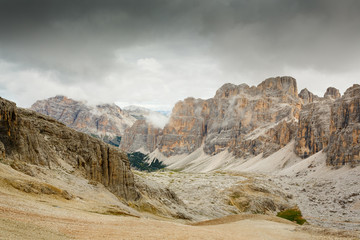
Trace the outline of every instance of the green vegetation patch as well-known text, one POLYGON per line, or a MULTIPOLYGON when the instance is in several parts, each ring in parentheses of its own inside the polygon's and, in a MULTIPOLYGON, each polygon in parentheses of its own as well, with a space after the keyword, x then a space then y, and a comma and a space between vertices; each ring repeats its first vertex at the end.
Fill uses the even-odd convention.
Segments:
POLYGON ((302 215, 301 211, 297 208, 293 208, 291 209, 287 209, 278 213, 277 216, 291 221, 295 222, 300 225, 303 225, 306 221, 302 216, 302 215))
POLYGON ((131 167, 132 167, 140 171, 146 171, 150 172, 155 171, 162 169, 166 167, 162 162, 155 158, 149 164, 149 156, 140 152, 134 152, 132 153, 128 153, 127 155, 130 162, 131 167))

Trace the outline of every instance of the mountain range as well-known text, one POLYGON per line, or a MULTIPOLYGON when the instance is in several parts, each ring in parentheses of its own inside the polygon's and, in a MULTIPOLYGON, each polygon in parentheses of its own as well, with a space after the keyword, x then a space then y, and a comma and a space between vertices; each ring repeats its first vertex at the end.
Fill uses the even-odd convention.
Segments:
POLYGON ((360 190, 359 185, 360 85, 354 84, 341 96, 339 90, 329 87, 323 97, 319 97, 304 89, 298 93, 296 80, 290 77, 269 78, 257 86, 225 84, 216 93, 214 97, 207 100, 188 98, 176 104, 167 123, 157 127, 150 114, 136 115, 143 110, 132 107, 133 114, 139 118, 131 126, 118 124, 126 117, 135 120, 131 114, 112 104, 92 106, 61 96, 40 101, 33 105, 40 113, 28 109, 18 108, 14 103, 0 97, 0 219, 0 238, 11 239, 36 239, 40 235, 50 239, 113 239, 125 236, 130 239, 173 239, 176 228, 176 237, 195 239, 237 239, 246 232, 244 239, 263 239, 254 233, 260 232, 275 239, 358 239, 359 233, 360 190), (123 150, 148 152, 148 157, 161 159, 167 166, 166 170, 150 173, 132 170, 127 156, 123 150), (289 221, 275 217, 278 212, 289 210, 301 211, 310 225, 300 227, 289 221), (120 147, 108 145, 98 138, 121 135, 120 147))
MULTIPOLYGON (((326 164, 333 166, 351 165, 355 166, 360 164, 360 106, 360 86, 356 84, 346 90, 342 97, 338 89, 329 86, 323 97, 316 96, 305 88, 298 92, 296 79, 290 77, 268 78, 257 86, 226 84, 219 88, 214 97, 206 100, 190 97, 177 103, 173 108, 169 118, 160 113, 136 106, 130 106, 123 109, 114 104, 105 104, 94 106, 62 96, 58 96, 44 100, 40 100, 32 105, 31 109, 54 118, 74 129, 101 138, 107 142, 120 147, 123 151, 130 152, 140 151, 149 154, 171 164, 177 156, 188 156, 200 151, 207 156, 229 153, 234 159, 232 162, 242 162, 235 159, 245 160, 260 156, 263 160, 291 143, 291 148, 297 157, 304 159, 320 151, 324 151, 326 155, 326 164)), ((225 162, 215 167, 226 168, 230 163, 225 162)), ((177 167, 186 167, 181 164, 177 167)))
MULTIPOLYGON (((356 84, 346 90, 343 96, 340 95, 339 90, 329 87, 323 97, 319 97, 304 89, 298 93, 296 80, 291 77, 268 78, 257 86, 225 84, 217 91, 214 97, 206 100, 190 98, 178 102, 173 108, 170 119, 164 128, 157 128, 148 122, 139 120, 131 127, 126 130, 119 148, 125 151, 135 151, 139 150, 155 154, 160 159, 174 159, 178 156, 187 156, 199 150, 208 156, 212 156, 222 153, 229 153, 237 159, 250 159, 256 156, 267 157, 292 143, 291 151, 295 153, 297 157, 306 158, 322 150, 326 153, 326 164, 333 166, 349 165, 353 166, 360 165, 360 85, 356 84)), ((225 167, 226 161, 216 167, 225 167)), ((176 160, 163 160, 169 163, 176 160)))

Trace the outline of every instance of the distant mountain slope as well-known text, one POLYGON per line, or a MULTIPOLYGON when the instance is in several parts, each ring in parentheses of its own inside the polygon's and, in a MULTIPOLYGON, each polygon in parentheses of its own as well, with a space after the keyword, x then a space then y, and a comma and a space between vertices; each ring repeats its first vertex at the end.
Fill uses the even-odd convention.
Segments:
POLYGON ((50 116, 70 127, 76 130, 96 136, 106 141, 115 145, 119 145, 119 139, 116 137, 123 136, 124 130, 132 126, 136 119, 124 111, 114 104, 105 104, 94 106, 89 106, 82 102, 71 99, 64 96, 58 96, 50 98, 44 100, 40 100, 34 103, 31 107, 32 110, 50 116))
POLYGON ((141 120, 145 119, 145 116, 149 115, 151 111, 149 111, 151 110, 146 108, 133 105, 131 105, 123 108, 123 110, 124 110, 128 113, 135 118, 139 120, 141 120))
POLYGON ((132 105, 130 106, 124 107, 123 110, 127 112, 132 116, 138 120, 145 120, 149 123, 158 128, 163 128, 169 120, 169 117, 170 113, 166 111, 155 111, 142 107, 132 105))
MULTIPOLYGON (((291 77, 268 78, 257 86, 225 84, 216 92, 214 97, 206 100, 190 98, 178 102, 174 107, 168 124, 163 128, 157 128, 147 121, 139 122, 127 130, 120 147, 126 151, 142 150, 149 152, 157 151, 166 157, 189 155, 201 148, 204 153, 211 156, 226 151, 237 158, 248 159, 261 154, 265 158, 284 147, 294 139, 293 150, 296 155, 302 158, 306 158, 322 150, 327 154, 327 164, 337 166, 348 164, 353 166, 360 164, 360 85, 356 84, 349 88, 342 97, 337 89, 329 87, 322 98, 314 95, 305 88, 298 94, 297 84, 295 79, 291 77)), ((218 165, 226 164, 220 161, 218 165)))
MULTIPOLYGON (((189 154, 202 147, 206 154, 213 155, 227 149, 238 157, 244 157, 264 152, 268 155, 286 145, 295 134, 295 126, 301 107, 301 101, 297 95, 297 88, 295 79, 287 77, 269 79, 255 87, 250 87, 245 84, 240 85, 226 84, 217 91, 214 97, 207 100, 188 98, 177 103, 173 108, 169 123, 163 128, 160 135, 156 137, 156 143, 153 149, 145 143, 141 144, 151 152, 158 148, 161 153, 167 157, 182 154, 189 154)), ((128 136, 139 131, 134 128, 139 126, 135 125, 129 129, 124 136, 127 139, 140 139, 128 136)), ((138 142, 129 143, 124 142, 123 146, 142 145, 138 142)))

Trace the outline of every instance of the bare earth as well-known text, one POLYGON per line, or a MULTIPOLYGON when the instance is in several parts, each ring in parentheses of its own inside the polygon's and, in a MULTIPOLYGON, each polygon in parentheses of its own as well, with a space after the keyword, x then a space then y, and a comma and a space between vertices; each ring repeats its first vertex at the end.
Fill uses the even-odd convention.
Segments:
POLYGON ((168 220, 167 221, 151 219, 139 213, 138 217, 128 209, 121 211, 120 205, 113 205, 117 202, 102 188, 94 188, 91 193, 91 185, 88 193, 82 193, 74 187, 67 186, 67 190, 75 195, 74 199, 69 200, 57 195, 52 195, 32 193, 26 193, 15 188, 8 184, 8 180, 30 181, 32 178, 15 171, 6 165, 1 164, 0 169, 0 239, 126 239, 231 239, 300 239, 359 239, 345 232, 337 231, 333 232, 308 226, 302 227, 290 222, 276 217, 260 215, 236 215, 190 225, 183 224, 168 220), (116 209, 119 211, 109 211, 109 209, 116 209), (104 198, 95 197, 95 194, 104 198), (93 193, 94 198, 90 198, 93 193))
POLYGON ((200 226, 192 226, 163 221, 141 218, 103 215, 72 209, 66 204, 54 201, 59 205, 52 205, 45 203, 37 203, 30 200, 18 199, 13 196, 5 194, 1 194, 0 221, 0 239, 280 239, 355 239, 357 238, 344 237, 308 231, 305 229, 301 229, 292 223, 269 217, 265 218, 261 216, 246 216, 245 218, 222 222, 221 220, 200 226), (30 208, 29 211, 18 210, 20 205, 22 209, 30 208))

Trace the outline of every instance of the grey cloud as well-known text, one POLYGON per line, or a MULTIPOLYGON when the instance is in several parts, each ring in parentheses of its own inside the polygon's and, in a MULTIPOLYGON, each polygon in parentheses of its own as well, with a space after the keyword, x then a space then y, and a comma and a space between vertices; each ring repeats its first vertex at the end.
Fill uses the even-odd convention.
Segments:
MULTIPOLYGON (((85 93, 83 89, 104 94, 108 91, 113 92, 103 97, 98 94, 102 101, 114 100, 118 97, 125 96, 133 103, 137 99, 144 101, 162 94, 153 91, 160 89, 165 92, 161 102, 168 97, 177 98, 183 98, 189 95, 205 97, 201 89, 208 88, 208 92, 215 91, 217 87, 226 82, 257 84, 265 78, 276 75, 298 75, 307 79, 298 79, 299 85, 305 87, 324 90, 328 85, 341 86, 345 82, 349 84, 355 82, 353 78, 360 76, 357 64, 360 62, 360 30, 360 1, 352 0, 253 0, 125 0, 116 1, 84 0, 65 1, 49 0, 0 0, 0 59, 17 64, 19 70, 34 69, 40 72, 52 72, 57 78, 46 78, 65 92, 67 87, 81 88, 84 98, 95 95, 85 93), (162 74, 150 74, 136 69, 136 60, 145 58, 156 58, 164 66, 162 74), (121 91, 128 85, 133 92, 140 85, 148 89, 136 91, 133 95, 121 91), (110 76, 116 76, 115 80, 105 80, 110 76), (120 85, 108 90, 112 83, 120 85), (158 88, 151 86, 151 82, 158 84, 158 88), (214 64, 214 73, 208 70, 214 64), (175 86, 176 93, 170 94, 175 86), (201 69, 202 63, 207 65, 201 69)), ((75 94, 81 90, 72 90, 75 94)))
POLYGON ((59 70, 63 73, 74 73, 77 79, 87 73, 98 77, 112 67, 113 53, 117 48, 124 48, 138 44, 142 45, 154 41, 162 41, 175 33, 187 31, 182 25, 187 25, 186 12, 191 10, 192 4, 184 4, 179 1, 55 1, 51 0, 35 1, 18 1, 2 1, 0 7, 0 27, 1 31, 0 42, 0 52, 3 58, 42 68, 59 70))
POLYGON ((357 44, 360 39, 360 33, 357 29, 360 23, 360 1, 266 1, 256 7, 252 5, 245 8, 248 12, 243 17, 236 15, 238 8, 234 7, 229 13, 221 15, 227 19, 215 29, 210 29, 215 56, 221 57, 225 66, 232 66, 244 70, 249 69, 270 70, 275 69, 280 71, 283 66, 287 65, 301 67, 312 67, 326 71, 347 70, 354 67, 353 63, 358 62, 360 49, 357 44))

